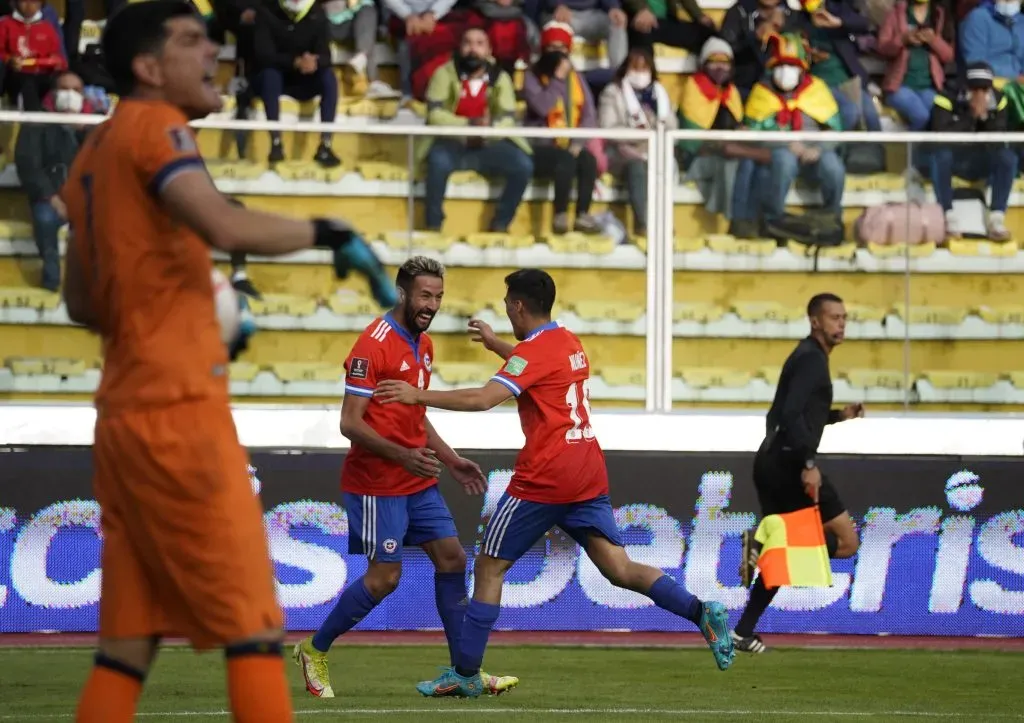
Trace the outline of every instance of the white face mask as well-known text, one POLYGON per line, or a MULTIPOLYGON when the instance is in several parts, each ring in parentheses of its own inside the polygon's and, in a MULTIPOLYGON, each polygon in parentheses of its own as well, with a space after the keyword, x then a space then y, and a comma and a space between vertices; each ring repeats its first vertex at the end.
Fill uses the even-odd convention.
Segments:
POLYGON ((785 92, 789 92, 796 88, 800 81, 802 74, 802 70, 796 66, 784 65, 775 67, 772 72, 773 81, 777 88, 785 92))
POLYGON ((56 91, 54 103, 54 107, 57 112, 72 113, 79 113, 83 110, 84 100, 83 95, 76 90, 70 89, 62 89, 56 91))
POLYGON ((643 90, 650 86, 652 81, 652 75, 650 71, 628 71, 625 76, 626 81, 636 90, 643 90))
POLYGON ((1020 0, 1007 0, 995 3, 995 9, 998 14, 1007 17, 1012 17, 1018 15, 1021 9, 1021 4, 1020 0))

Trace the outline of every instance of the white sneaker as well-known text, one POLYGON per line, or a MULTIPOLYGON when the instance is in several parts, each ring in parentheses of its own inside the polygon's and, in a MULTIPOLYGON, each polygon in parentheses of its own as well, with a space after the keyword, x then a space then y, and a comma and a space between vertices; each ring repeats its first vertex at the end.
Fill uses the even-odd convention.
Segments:
POLYGON ((957 217, 952 209, 945 212, 946 234, 946 238, 960 238, 961 233, 957 217))
POLYGON ((397 99, 401 97, 400 92, 395 91, 388 83, 378 80, 370 82, 365 96, 369 99, 397 99))
POLYGON ((365 75, 368 62, 367 56, 362 53, 358 53, 349 58, 346 64, 358 75, 365 75))
POLYGON ((1005 212, 993 211, 989 213, 987 228, 989 238, 994 241, 1007 241, 1011 237, 1005 223, 1005 212))

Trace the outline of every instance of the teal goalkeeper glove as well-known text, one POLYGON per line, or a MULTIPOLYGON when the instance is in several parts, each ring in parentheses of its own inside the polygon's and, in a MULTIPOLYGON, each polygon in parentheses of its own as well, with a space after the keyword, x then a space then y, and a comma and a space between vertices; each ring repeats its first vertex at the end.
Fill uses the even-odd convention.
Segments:
POLYGON ((358 232, 336 221, 328 219, 315 219, 313 223, 314 227, 314 247, 328 249, 333 252, 333 260, 336 276, 340 279, 347 278, 350 271, 355 271, 365 277, 369 283, 374 298, 381 307, 389 308, 397 304, 397 292, 393 283, 380 261, 370 246, 358 232))

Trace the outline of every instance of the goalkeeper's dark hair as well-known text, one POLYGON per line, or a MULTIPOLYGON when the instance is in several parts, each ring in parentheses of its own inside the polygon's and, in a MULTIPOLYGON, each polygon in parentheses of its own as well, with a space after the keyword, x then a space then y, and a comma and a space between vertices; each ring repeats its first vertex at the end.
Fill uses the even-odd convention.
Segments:
POLYGON ((812 297, 808 303, 807 308, 807 313, 808 317, 815 317, 822 313, 825 304, 830 302, 835 303, 843 303, 842 298, 832 293, 819 293, 812 297))
POLYGON ((528 268, 518 270, 506 276, 505 280, 509 298, 520 301, 531 314, 549 317, 555 302, 556 292, 555 282, 547 272, 537 269, 528 268))
POLYGON ((195 6, 185 0, 149 0, 125 5, 108 19, 101 41, 104 58, 104 64, 114 83, 117 95, 128 96, 134 92, 137 80, 132 65, 136 57, 149 54, 158 55, 162 50, 168 36, 167 22, 184 17, 194 17, 201 20, 195 6))
POLYGON ((400 267, 396 276, 396 286, 404 291, 408 296, 411 292, 412 287, 416 278, 423 276, 430 276, 443 279, 445 272, 445 266, 437 260, 424 256, 414 256, 405 261, 400 267))

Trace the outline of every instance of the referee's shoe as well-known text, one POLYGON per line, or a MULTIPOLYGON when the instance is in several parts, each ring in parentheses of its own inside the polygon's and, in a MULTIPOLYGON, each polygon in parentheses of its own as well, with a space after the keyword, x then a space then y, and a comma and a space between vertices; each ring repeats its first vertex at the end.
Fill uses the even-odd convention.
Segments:
POLYGON ((731 637, 734 645, 734 649, 743 652, 755 654, 759 654, 766 651, 767 647, 762 640, 759 635, 755 634, 748 637, 741 637, 735 631, 731 631, 731 637))
MULTIPOLYGON (((746 530, 741 535, 742 547, 739 573, 743 587, 750 587, 753 581, 760 553, 761 545, 754 538, 755 530, 746 530)), ((757 654, 765 652, 767 648, 760 637, 755 634, 748 637, 743 637, 737 634, 735 630, 730 633, 734 646, 737 651, 757 654)))

